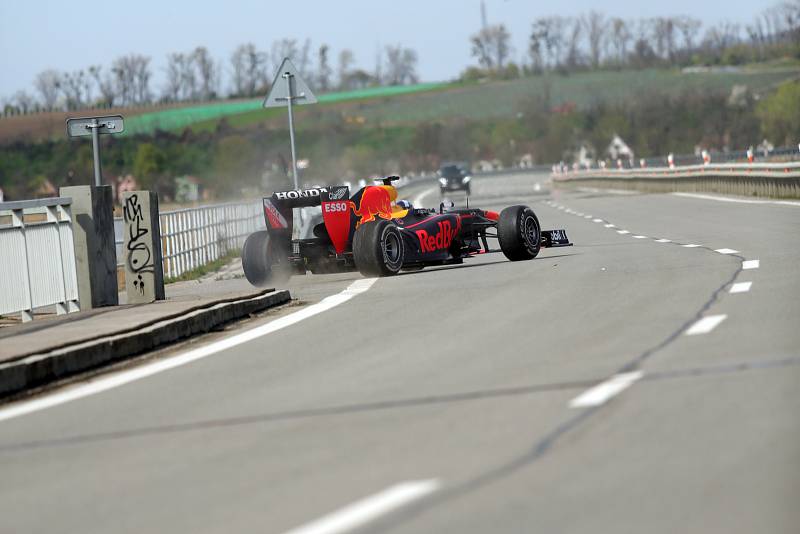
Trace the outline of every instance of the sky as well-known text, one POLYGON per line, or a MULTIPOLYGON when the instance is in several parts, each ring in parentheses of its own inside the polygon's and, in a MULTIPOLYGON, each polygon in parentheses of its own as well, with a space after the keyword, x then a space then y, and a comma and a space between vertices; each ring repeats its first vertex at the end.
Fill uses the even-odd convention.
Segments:
MULTIPOLYGON (((377 51, 389 44, 400 44, 415 49, 419 56, 418 71, 423 82, 454 79, 472 61, 468 37, 481 28, 480 0, 307 0, 281 1, 229 0, 222 2, 175 0, 138 0, 123 2, 112 0, 0 0, 0 98, 9 96, 21 88, 33 92, 32 79, 42 70, 74 71, 97 63, 108 67, 115 57, 134 52, 152 57, 154 91, 161 93, 166 54, 206 46, 216 59, 224 61, 226 70, 231 52, 241 43, 250 42, 267 51, 274 40, 286 37, 302 41, 310 37, 314 51, 322 42, 331 46, 333 59, 344 47, 354 51, 358 66, 372 71, 377 51)), ((668 2, 648 2, 640 0, 561 0, 555 3, 530 0, 485 0, 489 24, 505 24, 512 36, 516 56, 524 54, 532 20, 545 15, 576 16, 594 9, 609 15, 634 18, 684 14, 694 16, 708 25, 723 20, 745 24, 778 0, 672 0, 668 2)))

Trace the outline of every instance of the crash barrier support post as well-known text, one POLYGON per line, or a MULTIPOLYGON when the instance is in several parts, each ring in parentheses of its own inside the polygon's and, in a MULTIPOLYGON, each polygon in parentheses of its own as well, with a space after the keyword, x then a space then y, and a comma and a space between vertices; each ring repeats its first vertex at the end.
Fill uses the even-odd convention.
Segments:
POLYGON ((60 188, 60 196, 72 198, 72 215, 75 222, 73 229, 79 298, 83 310, 106 306, 118 306, 118 287, 116 273, 117 258, 114 235, 113 200, 112 187, 107 185, 97 186, 81 185, 60 188))
POLYGON ((73 222, 69 198, 46 198, 46 199, 0 203, 0 314, 20 313, 23 322, 32 321, 34 310, 55 305, 56 312, 61 315, 79 310, 79 298, 76 273, 76 261, 73 246, 73 222))
POLYGON ((123 194, 123 262, 125 266, 125 285, 128 304, 147 303, 165 299, 160 230, 158 212, 158 196, 154 191, 128 191, 123 194))

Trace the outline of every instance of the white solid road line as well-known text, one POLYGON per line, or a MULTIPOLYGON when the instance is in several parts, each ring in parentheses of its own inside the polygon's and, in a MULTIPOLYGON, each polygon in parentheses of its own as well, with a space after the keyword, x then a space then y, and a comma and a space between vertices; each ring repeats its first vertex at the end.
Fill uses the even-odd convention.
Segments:
POLYGON ((405 482, 392 486, 381 492, 354 503, 308 524, 286 532, 285 534, 338 534, 359 528, 383 515, 424 497, 439 489, 441 483, 435 479, 405 482))
POLYGON ((572 408, 579 408, 597 406, 603 404, 616 395, 627 388, 643 376, 643 372, 639 371, 622 373, 613 376, 607 380, 591 388, 580 395, 572 399, 568 405, 572 408))
POLYGON ((731 288, 729 292, 732 294, 748 292, 751 288, 753 282, 747 281, 749 282, 744 282, 734 283, 731 288))
POLYGON ((722 254, 737 254, 740 252, 739 251, 732 249, 726 248, 722 248, 720 249, 716 249, 715 252, 722 254))
POLYGON ((756 200, 710 195, 676 192, 671 194, 675 196, 707 200, 736 203, 749 204, 766 204, 792 206, 800 206, 800 202, 794 201, 762 200, 756 200))
POLYGON ((668 239, 661 238, 661 239, 654 240, 658 243, 669 243, 672 241, 668 239))
POLYGON ((742 269, 745 270, 758 269, 760 266, 760 261, 757 259, 753 260, 746 260, 742 262, 742 269))
POLYGON ((687 330, 686 335, 696 335, 709 333, 713 330, 722 322, 727 318, 727 315, 721 314, 723 315, 713 315, 704 317, 696 322, 687 330))
POLYGON ((189 351, 137 367, 108 375, 103 375, 89 381, 29 400, 25 400, 0 408, 0 421, 6 420, 38 411, 102 392, 199 360, 290 326, 349 301, 353 297, 368 290, 377 278, 356 280, 341 292, 327 297, 319 302, 265 324, 189 351))

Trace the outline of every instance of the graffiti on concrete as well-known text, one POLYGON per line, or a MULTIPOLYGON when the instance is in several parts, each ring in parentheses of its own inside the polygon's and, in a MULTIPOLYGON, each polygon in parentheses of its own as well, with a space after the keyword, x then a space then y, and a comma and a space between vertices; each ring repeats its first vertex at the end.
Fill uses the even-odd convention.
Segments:
POLYGON ((149 231, 147 225, 150 221, 145 221, 137 194, 132 194, 126 199, 123 214, 125 225, 128 231, 127 250, 127 267, 136 277, 133 281, 134 287, 143 295, 145 291, 145 283, 142 275, 146 273, 153 273, 152 253, 147 238, 149 231))

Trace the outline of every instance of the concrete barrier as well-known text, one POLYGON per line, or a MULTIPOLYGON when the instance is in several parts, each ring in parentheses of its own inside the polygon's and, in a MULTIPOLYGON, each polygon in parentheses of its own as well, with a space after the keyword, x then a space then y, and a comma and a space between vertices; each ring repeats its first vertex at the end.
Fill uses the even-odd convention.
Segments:
POLYGON ((116 306, 118 302, 118 288, 116 274, 116 253, 114 237, 112 191, 110 186, 70 186, 60 188, 60 196, 72 198, 72 209, 75 253, 80 306, 82 310, 106 306, 116 306))

